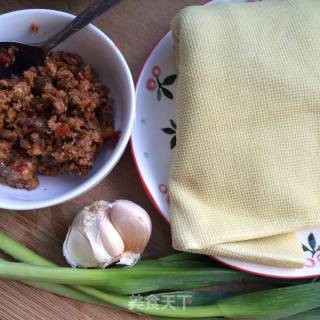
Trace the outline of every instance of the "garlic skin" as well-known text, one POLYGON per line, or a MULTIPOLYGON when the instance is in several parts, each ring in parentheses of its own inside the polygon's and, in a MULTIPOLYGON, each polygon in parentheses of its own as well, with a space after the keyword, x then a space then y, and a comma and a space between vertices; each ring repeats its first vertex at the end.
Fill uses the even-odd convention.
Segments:
POLYGON ((132 266, 139 260, 140 254, 144 249, 150 239, 152 227, 150 217, 144 209, 132 202, 127 200, 118 200, 112 203, 101 200, 95 202, 81 210, 75 217, 66 237, 63 247, 63 253, 67 261, 72 267, 93 268, 104 268, 117 261, 121 264, 132 266))

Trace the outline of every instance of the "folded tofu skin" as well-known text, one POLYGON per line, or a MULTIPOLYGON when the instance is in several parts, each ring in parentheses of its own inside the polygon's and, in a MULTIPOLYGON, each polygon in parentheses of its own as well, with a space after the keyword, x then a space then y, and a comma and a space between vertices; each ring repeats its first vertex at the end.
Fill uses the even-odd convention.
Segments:
POLYGON ((266 0, 261 2, 240 4, 224 3, 202 6, 185 7, 171 22, 179 72, 177 92, 177 146, 170 176, 171 222, 173 245, 178 250, 233 258, 255 263, 288 268, 300 268, 304 266, 303 250, 295 232, 320 225, 320 0, 266 0))

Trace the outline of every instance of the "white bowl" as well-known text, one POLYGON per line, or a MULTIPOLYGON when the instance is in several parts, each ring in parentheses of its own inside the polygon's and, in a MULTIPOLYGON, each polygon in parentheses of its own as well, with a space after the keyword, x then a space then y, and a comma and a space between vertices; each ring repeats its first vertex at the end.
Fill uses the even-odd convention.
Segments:
MULTIPOLYGON (((79 177, 72 175, 62 175, 54 177, 46 176, 40 176, 40 185, 36 189, 31 191, 16 189, 0 184, 0 208, 19 210, 26 210, 47 207, 67 201, 89 190, 102 180, 116 165, 124 151, 129 140, 135 116, 135 98, 134 85, 130 71, 124 58, 113 42, 102 32, 93 25, 89 25, 67 40, 55 49, 78 53, 87 63, 91 64, 101 79, 111 90, 111 95, 114 100, 115 128, 121 130, 121 136, 115 148, 103 148, 97 158, 92 169, 86 177, 79 177)), ((11 12, 0 16, 0 41, 16 41, 26 43, 38 42, 44 40, 67 24, 74 16, 63 12, 38 9, 11 12), (41 26, 37 33, 30 32, 30 25, 34 22, 41 26)))

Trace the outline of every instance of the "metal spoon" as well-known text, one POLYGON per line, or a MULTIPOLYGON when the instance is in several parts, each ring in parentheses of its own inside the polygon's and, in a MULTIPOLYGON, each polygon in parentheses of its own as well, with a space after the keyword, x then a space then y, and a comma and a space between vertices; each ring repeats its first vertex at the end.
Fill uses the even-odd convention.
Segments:
POLYGON ((77 16, 74 20, 48 39, 40 43, 31 44, 27 44, 15 42, 0 42, 0 79, 10 77, 11 74, 20 74, 31 66, 37 66, 42 64, 47 53, 69 37, 84 27, 97 17, 110 8, 122 0, 98 0, 77 16), (1 60, 1 55, 5 55, 8 49, 11 47, 16 47, 15 58, 12 64, 5 64, 5 56, 1 60))

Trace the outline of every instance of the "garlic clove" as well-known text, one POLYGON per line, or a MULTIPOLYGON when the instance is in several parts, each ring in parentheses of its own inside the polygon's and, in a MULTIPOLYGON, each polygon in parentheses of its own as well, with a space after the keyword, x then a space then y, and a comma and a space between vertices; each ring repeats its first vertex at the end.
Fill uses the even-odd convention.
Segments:
MULTIPOLYGON (((125 246, 125 253, 121 256, 124 257, 126 255, 129 260, 134 261, 140 257, 134 257, 134 254, 140 254, 145 248, 149 240, 151 235, 152 227, 150 218, 148 214, 143 208, 136 204, 130 201, 126 200, 118 200, 109 205, 111 209, 109 213, 111 222, 121 236, 124 242, 125 246), (130 255, 132 256, 130 260, 130 255)), ((123 257, 123 262, 125 260, 123 257)))
POLYGON ((91 245, 86 236, 85 236, 81 227, 84 214, 83 211, 89 210, 86 206, 81 212, 76 215, 73 221, 72 225, 69 230, 63 245, 63 254, 69 264, 73 267, 80 267, 89 268, 97 266, 97 261, 93 253, 91 245))
POLYGON ((64 255, 69 263, 73 266, 84 267, 105 267, 119 260, 124 250, 124 243, 121 237, 110 221, 108 216, 109 206, 109 202, 100 200, 95 202, 91 205, 85 208, 76 216, 67 236, 64 245, 64 255))
POLYGON ((92 249, 97 260, 102 263, 104 260, 106 264, 110 259, 110 263, 111 263, 119 259, 118 257, 123 253, 124 249, 124 243, 120 235, 111 222, 109 218, 109 210, 110 212, 109 203, 106 207, 106 201, 96 201, 91 207, 89 211, 85 215, 83 223, 85 233, 87 237, 91 244, 92 249))
POLYGON ((97 261, 94 255, 90 244, 88 240, 78 230, 70 228, 68 233, 66 237, 66 240, 63 245, 63 254, 67 261, 73 268, 78 267, 88 268, 92 268, 97 266, 97 261))

